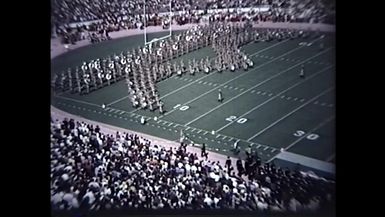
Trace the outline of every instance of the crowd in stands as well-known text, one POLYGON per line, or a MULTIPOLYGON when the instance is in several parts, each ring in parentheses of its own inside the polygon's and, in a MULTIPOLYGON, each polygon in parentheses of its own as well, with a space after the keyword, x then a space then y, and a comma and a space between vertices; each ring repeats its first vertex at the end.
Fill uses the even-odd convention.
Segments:
MULTIPOLYGON (((175 12, 183 11, 183 14, 175 13, 172 22, 182 25, 188 23, 197 23, 201 21, 203 16, 207 16, 208 20, 235 21, 249 20, 258 21, 289 22, 334 23, 335 15, 335 8, 333 0, 248 0, 241 1, 220 0, 173 0, 171 9, 175 12), (251 8, 252 10, 246 12, 238 10, 222 12, 215 12, 210 10, 215 9, 226 9, 228 8, 251 8), (269 6, 270 9, 262 12, 256 9, 261 6, 269 6)), ((134 0, 54 0, 52 3, 52 19, 53 30, 57 35, 62 36, 67 43, 74 43, 78 40, 95 38, 104 38, 105 34, 112 31, 116 31, 139 28, 143 27, 143 19, 144 1, 134 0), (75 28, 68 25, 72 23, 79 23, 88 21, 96 21, 91 25, 78 24, 75 28)), ((146 3, 146 25, 152 26, 159 25, 167 26, 169 17, 161 14, 169 11, 169 0, 148 0, 146 3)))
POLYGON ((239 160, 233 163, 229 157, 225 165, 210 160, 210 155, 203 158, 197 154, 188 152, 184 144, 179 147, 167 148, 152 143, 147 139, 131 134, 118 132, 114 135, 104 134, 99 127, 69 119, 62 120, 51 120, 51 204, 54 210, 67 210, 79 208, 89 210, 104 210, 124 208, 165 209, 215 209, 266 210, 280 212, 291 211, 295 212, 307 210, 315 211, 334 204, 334 183, 323 179, 316 179, 297 171, 282 169, 270 163, 264 163, 254 154, 249 154, 245 162, 239 160))

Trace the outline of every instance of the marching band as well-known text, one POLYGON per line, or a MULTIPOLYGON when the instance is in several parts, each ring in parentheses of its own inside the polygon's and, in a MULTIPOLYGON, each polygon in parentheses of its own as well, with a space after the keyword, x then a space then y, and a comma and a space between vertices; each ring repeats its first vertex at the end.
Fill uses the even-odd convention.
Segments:
MULTIPOLYGON (((192 76, 198 73, 210 73, 214 69, 219 73, 227 70, 234 72, 241 68, 247 70, 253 67, 253 62, 249 56, 240 50, 243 45, 253 42, 257 43, 261 41, 280 40, 290 39, 298 37, 306 37, 306 34, 302 31, 278 29, 254 29, 249 26, 237 24, 233 25, 221 23, 213 23, 203 26, 197 26, 184 32, 166 39, 116 55, 102 59, 98 59, 85 62, 74 70, 68 69, 66 73, 59 73, 54 75, 51 84, 54 90, 75 92, 82 94, 87 94, 94 90, 100 89, 106 85, 110 85, 125 79, 128 89, 129 99, 133 107, 143 109, 148 109, 152 111, 159 109, 160 114, 164 112, 164 105, 159 96, 157 90, 156 83, 175 75, 180 76, 187 74, 192 76), (193 59, 188 59, 186 66, 183 60, 170 62, 175 58, 210 45, 217 57, 211 59, 207 56, 199 60, 193 59)), ((304 73, 301 69, 301 77, 304 77, 304 73)), ((222 101, 222 93, 220 97, 222 101)))

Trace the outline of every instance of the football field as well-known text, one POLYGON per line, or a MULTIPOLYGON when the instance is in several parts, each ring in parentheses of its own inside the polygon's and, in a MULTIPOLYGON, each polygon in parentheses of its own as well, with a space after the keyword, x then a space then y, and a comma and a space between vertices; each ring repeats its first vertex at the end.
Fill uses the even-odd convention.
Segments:
MULTIPOLYGON (((239 70, 234 72, 226 71, 221 73, 213 72, 209 74, 200 73, 193 75, 174 76, 157 83, 160 96, 165 105, 166 114, 160 115, 158 111, 140 110, 133 108, 128 98, 127 87, 124 80, 85 95, 65 93, 59 94, 51 93, 51 104, 60 109, 89 119, 149 134, 171 140, 179 140, 181 129, 186 136, 197 144, 205 143, 209 150, 233 156, 231 149, 234 142, 238 140, 242 151, 239 156, 244 157, 243 150, 250 145, 263 160, 294 157, 302 162, 313 162, 310 164, 334 164, 335 160, 335 49, 334 34, 326 34, 325 38, 311 37, 304 39, 251 43, 241 48, 244 52, 252 57, 255 66, 247 71, 239 70), (306 77, 300 79, 299 74, 302 65, 304 65, 306 77), (225 98, 222 103, 217 101, 219 89, 225 98), (143 115, 147 120, 145 125, 140 124, 140 119, 143 115), (319 49, 321 41, 324 45, 324 49, 319 49), (103 103, 107 105, 106 109, 101 108, 103 103), (285 150, 283 155, 281 149, 285 150)), ((101 43, 71 51, 52 60, 52 73, 59 72, 69 67, 79 66, 83 61, 95 58, 104 57, 143 45, 143 35, 138 35, 101 43)), ((214 57, 214 51, 207 47, 181 57, 185 63, 192 58, 199 59, 207 56, 214 57)))

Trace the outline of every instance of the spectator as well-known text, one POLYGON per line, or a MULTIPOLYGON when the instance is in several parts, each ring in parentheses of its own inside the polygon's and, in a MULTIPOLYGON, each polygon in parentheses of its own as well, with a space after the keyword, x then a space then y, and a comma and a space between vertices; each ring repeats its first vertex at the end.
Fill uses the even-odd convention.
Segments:
POLYGON ((56 120, 51 122, 51 203, 53 209, 87 209, 97 210, 129 208, 162 209, 166 208, 179 209, 235 209, 283 211, 318 210, 333 203, 334 183, 299 172, 283 171, 270 164, 265 163, 256 168, 250 174, 256 174, 254 179, 247 181, 241 178, 243 171, 242 160, 238 159, 236 163, 239 173, 237 178, 233 173, 226 173, 227 169, 231 168, 231 159, 227 160, 224 169, 219 162, 213 162, 207 159, 198 159, 197 154, 190 153, 182 148, 166 148, 153 144, 148 140, 133 134, 124 134, 117 132, 115 136, 102 133, 99 127, 68 119, 60 121, 56 120))

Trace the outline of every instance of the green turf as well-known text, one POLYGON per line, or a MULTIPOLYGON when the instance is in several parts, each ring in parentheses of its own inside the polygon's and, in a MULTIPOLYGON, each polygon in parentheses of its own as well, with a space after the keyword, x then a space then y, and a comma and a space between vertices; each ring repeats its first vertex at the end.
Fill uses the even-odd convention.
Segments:
MULTIPOLYGON (((165 103, 166 114, 162 116, 157 112, 134 110, 127 98, 127 89, 124 80, 86 95, 64 94, 58 97, 52 96, 52 104, 63 110, 94 120, 172 140, 177 140, 181 128, 189 138, 198 143, 206 143, 209 149, 220 153, 232 155, 231 147, 235 140, 241 139, 240 146, 243 151, 250 143, 258 152, 262 159, 267 160, 279 153, 279 149, 288 146, 298 139, 294 134, 298 129, 308 132, 334 115, 334 89, 322 95, 319 94, 334 86, 335 67, 331 67, 334 63, 334 35, 329 34, 324 40, 325 50, 320 54, 318 41, 311 46, 298 46, 301 41, 311 42, 315 38, 290 40, 283 42, 252 43, 242 47, 243 51, 251 55, 255 65, 253 69, 246 71, 241 70, 234 72, 227 71, 219 73, 188 75, 166 79, 157 84, 160 95, 165 103), (306 79, 299 78, 300 64, 305 64, 306 79), (218 88, 222 91, 224 98, 222 103, 217 102, 218 88), (144 125, 138 124, 141 116, 148 118, 148 123, 144 125), (112 104, 106 111, 100 107, 103 103, 112 104), (243 123, 237 122, 240 116, 248 119, 243 123), (227 119, 231 116, 237 116, 235 120, 231 122, 227 119), (179 110, 183 106, 189 106, 186 111, 179 110), (321 95, 309 103, 316 95, 321 95), (152 120, 156 115, 159 121, 152 120), (212 130, 216 131, 214 135, 210 135, 212 130), (179 108, 173 108, 179 104, 179 108), (260 132, 258 136, 252 137, 260 132)), ((53 71, 59 71, 68 66, 73 66, 91 58, 107 56, 115 52, 120 52, 143 44, 143 36, 132 36, 86 47, 75 50, 60 56, 52 61, 53 71)), ((335 146, 334 118, 312 132, 320 137, 314 140, 303 138, 287 150, 292 152, 322 160, 334 161, 333 155, 335 146)), ((205 48, 173 60, 178 62, 182 58, 187 65, 187 59, 196 58, 213 57, 214 53, 211 48, 205 48)))

